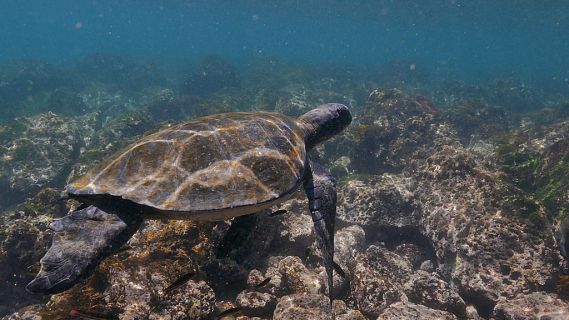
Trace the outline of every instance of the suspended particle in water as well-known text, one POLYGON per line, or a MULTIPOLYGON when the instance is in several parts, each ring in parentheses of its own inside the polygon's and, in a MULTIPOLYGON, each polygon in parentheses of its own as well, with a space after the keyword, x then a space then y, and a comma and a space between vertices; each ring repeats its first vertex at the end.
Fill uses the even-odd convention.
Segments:
POLYGON ((413 71, 416 69, 416 64, 410 64, 409 67, 410 70, 413 71))
POLYGON ((83 23, 81 21, 77 21, 74 25, 75 29, 81 29, 83 27, 83 23))

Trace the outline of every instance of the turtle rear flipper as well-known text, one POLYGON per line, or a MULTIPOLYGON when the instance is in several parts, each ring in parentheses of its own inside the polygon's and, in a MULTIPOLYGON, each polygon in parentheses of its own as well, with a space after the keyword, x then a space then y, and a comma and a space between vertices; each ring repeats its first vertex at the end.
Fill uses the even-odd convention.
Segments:
POLYGON ((84 278, 106 257, 112 254, 128 241, 138 229, 142 219, 130 216, 120 217, 116 214, 111 214, 101 210, 94 206, 88 207, 75 211, 66 216, 51 223, 50 228, 55 231, 51 247, 40 261, 41 268, 35 279, 30 282, 26 288, 29 292, 48 294, 59 293, 71 287, 84 278))

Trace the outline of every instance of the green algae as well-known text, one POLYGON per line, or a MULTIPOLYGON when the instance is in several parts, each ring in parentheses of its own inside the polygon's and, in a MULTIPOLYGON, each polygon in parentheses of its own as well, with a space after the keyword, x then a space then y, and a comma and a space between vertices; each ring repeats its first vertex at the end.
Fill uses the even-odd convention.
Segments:
POLYGON ((567 191, 569 188, 569 154, 566 154, 551 170, 548 174, 539 179, 537 183, 537 194, 546 207, 560 219, 563 219, 569 215, 569 202, 565 199, 567 191))
POLYGON ((532 225, 537 226, 543 225, 544 213, 543 206, 539 198, 537 198, 534 194, 526 192, 514 185, 504 181, 498 182, 498 196, 507 211, 511 214, 528 220, 532 225))
MULTIPOLYGON (((569 183, 569 152, 559 159, 547 153, 540 153, 519 147, 527 137, 514 133, 507 139, 502 139, 498 145, 496 152, 509 179, 518 192, 513 192, 512 188, 505 187, 504 191, 509 195, 504 199, 509 203, 519 208, 522 215, 534 218, 532 212, 539 211, 538 206, 544 206, 550 218, 559 219, 563 218, 569 214, 569 205, 564 199, 569 183)), ((508 184, 504 181, 503 186, 508 184)))

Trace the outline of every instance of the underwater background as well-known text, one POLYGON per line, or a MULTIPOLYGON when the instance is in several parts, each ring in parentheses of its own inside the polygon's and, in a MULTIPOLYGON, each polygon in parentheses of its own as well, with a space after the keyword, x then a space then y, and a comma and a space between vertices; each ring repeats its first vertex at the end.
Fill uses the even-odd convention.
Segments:
POLYGON ((402 319, 569 319, 569 271, 567 262, 569 225, 569 1, 479 0, 234 1, 132 0, 117 1, 27 0, 0 0, 0 318, 5 319, 210 319, 220 315, 227 319, 333 319, 402 319), (296 117, 328 101, 348 105, 355 119, 347 131, 316 149, 311 156, 325 164, 338 181, 336 257, 346 276, 335 275, 335 300, 331 311, 327 304, 325 275, 314 241, 306 198, 302 192, 272 211, 287 209, 276 216, 264 212, 233 221, 198 224, 186 221, 148 221, 120 252, 104 261, 89 278, 62 294, 46 296, 28 293, 24 287, 34 276, 51 241, 50 222, 76 208, 78 203, 60 200, 64 186, 99 162, 148 133, 181 121, 215 113, 270 110, 296 117), (187 277, 190 270, 202 269, 202 277, 187 277), (171 290, 166 288, 182 278, 184 283, 171 290))

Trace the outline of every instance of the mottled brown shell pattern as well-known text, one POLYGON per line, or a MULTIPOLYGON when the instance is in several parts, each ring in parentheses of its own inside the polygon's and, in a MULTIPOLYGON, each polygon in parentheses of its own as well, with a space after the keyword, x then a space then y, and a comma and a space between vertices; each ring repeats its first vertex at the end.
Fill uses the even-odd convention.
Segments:
POLYGON ((290 193, 297 187, 303 175, 306 157, 304 139, 301 131, 294 120, 276 113, 257 112, 253 113, 230 113, 204 117, 176 125, 145 137, 117 154, 68 186, 67 191, 71 194, 83 196, 107 194, 120 197, 160 210, 189 212, 219 210, 268 202, 290 193))

